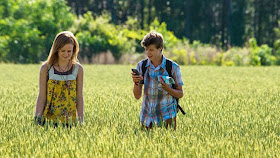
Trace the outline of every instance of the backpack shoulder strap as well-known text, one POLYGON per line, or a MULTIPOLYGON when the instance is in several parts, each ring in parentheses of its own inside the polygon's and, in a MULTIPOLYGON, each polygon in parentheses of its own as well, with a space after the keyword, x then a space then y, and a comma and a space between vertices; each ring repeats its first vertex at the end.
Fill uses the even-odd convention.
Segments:
POLYGON ((171 76, 173 79, 172 71, 171 73, 172 69, 172 61, 168 59, 166 59, 166 69, 170 78, 171 76))
MULTIPOLYGON (((166 69, 170 78, 171 76, 174 80, 174 78, 172 74, 172 61, 170 59, 166 59, 166 69)), ((174 84, 172 84, 172 88, 175 89, 176 89, 176 85, 174 84)))
MULTIPOLYGON (((171 76, 174 80, 174 78, 172 74, 172 61, 170 59, 166 59, 166 69, 170 78, 171 76)), ((172 88, 175 89, 176 89, 176 84, 172 84, 172 88)))
MULTIPOLYGON (((172 73, 172 61, 170 59, 166 59, 166 69, 170 78, 171 76, 174 80, 172 73)), ((172 84, 172 88, 175 89, 176 89, 176 84, 172 84)), ((176 99, 178 103, 178 98, 176 98, 176 99)))
MULTIPOLYGON (((166 69, 169 75, 170 78, 171 76, 174 80, 172 73, 172 61, 170 59, 166 59, 166 69)), ((179 110, 183 113, 184 116, 185 114, 185 113, 181 106, 179 104, 179 98, 173 97, 176 99, 177 103, 177 114, 179 110)), ((172 88, 175 89, 176 89, 176 84, 172 84, 172 88)))
POLYGON ((146 65, 148 60, 149 59, 145 59, 145 61, 144 59, 141 67, 142 75, 143 79, 145 74, 145 73, 147 69, 146 65))

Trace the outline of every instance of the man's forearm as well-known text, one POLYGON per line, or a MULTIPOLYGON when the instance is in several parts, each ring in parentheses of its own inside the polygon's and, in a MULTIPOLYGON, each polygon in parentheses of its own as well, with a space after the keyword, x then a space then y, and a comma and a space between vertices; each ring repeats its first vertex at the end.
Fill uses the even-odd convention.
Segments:
POLYGON ((167 92, 172 96, 178 98, 182 98, 183 96, 183 91, 178 89, 174 89, 170 87, 170 88, 167 89, 167 92))
POLYGON ((137 99, 141 98, 142 92, 142 84, 138 84, 137 86, 134 82, 133 94, 134 92, 134 97, 137 99))

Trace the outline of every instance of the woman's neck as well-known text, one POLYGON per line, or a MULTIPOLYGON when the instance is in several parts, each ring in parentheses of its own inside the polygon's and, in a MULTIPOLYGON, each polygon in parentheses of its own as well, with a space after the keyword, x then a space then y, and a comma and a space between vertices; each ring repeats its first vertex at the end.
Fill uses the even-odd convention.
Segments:
POLYGON ((65 67, 70 66, 70 60, 68 61, 64 61, 58 60, 57 64, 61 67, 65 67))

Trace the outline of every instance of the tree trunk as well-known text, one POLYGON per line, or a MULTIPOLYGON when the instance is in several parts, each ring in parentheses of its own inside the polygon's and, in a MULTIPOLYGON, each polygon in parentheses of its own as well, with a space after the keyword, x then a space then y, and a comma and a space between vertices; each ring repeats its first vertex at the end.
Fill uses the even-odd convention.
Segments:
POLYGON ((114 4, 113 0, 107 0, 107 4, 109 9, 111 13, 111 19, 112 17, 111 22, 113 22, 115 25, 116 23, 116 15, 115 11, 114 4))
MULTIPOLYGON (((273 30, 276 26, 277 28, 277 20, 279 20, 275 17, 277 17, 277 11, 276 13, 277 8, 277 4, 276 0, 270 0, 272 1, 271 4, 271 14, 273 18, 272 19, 271 23, 270 27, 271 25, 270 29, 273 30)), ((273 44, 276 39, 276 35, 274 31, 271 32, 272 35, 270 41, 271 44, 273 45, 273 44)))
POLYGON ((275 0, 275 19, 277 24, 276 24, 278 27, 278 22, 276 21, 280 20, 279 18, 280 12, 280 0, 275 0))
POLYGON ((76 13, 77 15, 81 15, 81 11, 79 3, 79 0, 75 0, 75 5, 76 13))
POLYGON ((155 14, 156 12, 155 16, 160 22, 161 18, 161 14, 162 6, 161 0, 154 0, 153 2, 155 9, 155 14))
POLYGON ((226 23, 225 25, 226 21, 226 10, 227 12, 226 8, 227 6, 226 5, 226 1, 228 0, 223 0, 222 13, 221 28, 221 38, 222 48, 226 47, 225 46, 225 29, 226 23))
POLYGON ((140 6, 141 10, 140 8, 141 19, 140 26, 141 24, 141 29, 144 29, 144 0, 140 0, 140 6))
POLYGON ((231 40, 231 24, 232 8, 232 0, 227 0, 227 17, 226 15, 227 19, 227 23, 226 21, 227 25, 227 29, 226 40, 226 50, 228 49, 231 43, 230 44, 231 40))
POLYGON ((257 1, 259 0, 255 0, 254 3, 254 22, 253 26, 254 32, 254 38, 257 39, 257 26, 256 28, 257 22, 257 16, 258 6, 258 2, 257 1))
POLYGON ((148 5, 148 26, 150 26, 151 22, 151 14, 152 4, 152 0, 147 1, 149 2, 148 5))
POLYGON ((190 39, 190 0, 186 0, 186 38, 189 39, 190 39))
POLYGON ((262 18, 263 14, 263 10, 262 12, 263 8, 262 9, 263 5, 263 2, 264 1, 260 0, 258 2, 258 30, 257 41, 259 45, 262 44, 262 22, 263 16, 262 18))

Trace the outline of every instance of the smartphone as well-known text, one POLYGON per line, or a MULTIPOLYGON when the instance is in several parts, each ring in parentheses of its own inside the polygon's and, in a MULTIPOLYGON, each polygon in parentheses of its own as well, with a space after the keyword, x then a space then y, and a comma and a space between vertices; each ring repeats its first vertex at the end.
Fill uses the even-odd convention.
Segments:
POLYGON ((136 69, 131 69, 134 74, 135 72, 135 75, 140 75, 139 71, 136 69))
MULTIPOLYGON (((140 75, 139 71, 136 69, 132 69, 132 72, 136 74, 134 75, 140 75)), ((144 80, 141 80, 139 83, 142 84, 144 83, 144 80)), ((138 82, 137 84, 135 85, 138 85, 138 82)))

